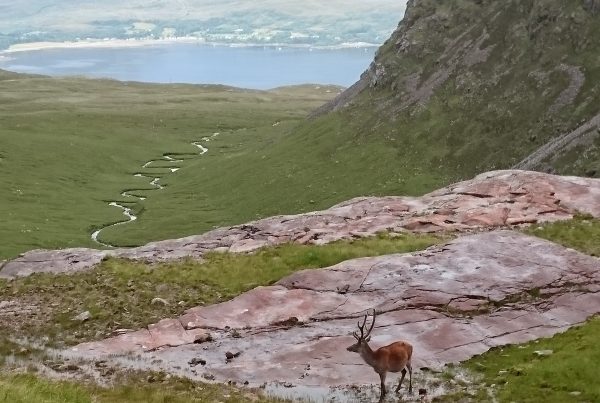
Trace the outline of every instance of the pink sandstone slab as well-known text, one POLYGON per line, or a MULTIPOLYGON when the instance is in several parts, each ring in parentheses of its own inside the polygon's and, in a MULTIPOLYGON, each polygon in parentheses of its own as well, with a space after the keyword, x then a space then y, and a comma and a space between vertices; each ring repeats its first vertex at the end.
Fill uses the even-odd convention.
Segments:
POLYGON ((198 379, 208 375, 219 381, 247 382, 254 386, 273 381, 288 382, 298 387, 314 388, 377 383, 376 375, 354 354, 345 350, 353 341, 351 334, 356 328, 356 322, 366 310, 377 309, 378 315, 371 345, 377 347, 403 338, 414 345, 414 366, 438 369, 447 363, 462 361, 496 346, 527 341, 561 332, 600 312, 600 260, 546 241, 511 231, 501 230, 460 237, 450 243, 420 252, 350 260, 328 268, 298 272, 269 287, 259 287, 225 303, 191 309, 181 317, 135 333, 77 346, 68 353, 78 357, 98 359, 117 352, 130 354, 120 364, 161 370, 198 379), (210 332, 213 340, 199 344, 191 342, 187 332, 210 332), (187 362, 196 356, 206 360, 206 365, 198 368, 188 366, 187 362), (228 352, 242 352, 239 357, 227 362, 224 355, 228 352))

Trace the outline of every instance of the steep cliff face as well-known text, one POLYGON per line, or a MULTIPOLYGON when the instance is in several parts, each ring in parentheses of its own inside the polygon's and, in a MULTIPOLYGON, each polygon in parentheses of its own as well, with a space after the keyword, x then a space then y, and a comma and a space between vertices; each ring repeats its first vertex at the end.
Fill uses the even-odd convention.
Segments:
POLYGON ((389 147, 397 148, 396 162, 408 160, 422 169, 454 176, 470 175, 488 169, 514 167, 600 177, 600 0, 447 0, 410 0, 404 18, 389 40, 379 50, 374 61, 357 84, 318 111, 306 130, 317 129, 338 114, 344 123, 340 130, 367 141, 373 137, 385 138, 389 147))

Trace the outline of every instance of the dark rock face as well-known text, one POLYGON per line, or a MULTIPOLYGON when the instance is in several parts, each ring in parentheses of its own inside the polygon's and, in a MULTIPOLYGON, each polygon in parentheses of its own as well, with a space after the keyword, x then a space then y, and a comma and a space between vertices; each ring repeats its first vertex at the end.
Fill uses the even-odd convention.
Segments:
POLYGON ((209 250, 222 250, 237 253, 249 252, 268 245, 276 245, 288 242, 322 244, 338 240, 369 236, 381 231, 409 231, 422 232, 467 231, 569 219, 577 212, 587 213, 600 218, 600 179, 565 177, 525 171, 497 171, 480 175, 471 180, 455 184, 419 198, 405 197, 356 198, 323 211, 296 215, 271 217, 243 225, 219 229, 197 236, 151 243, 141 247, 106 251, 83 249, 70 249, 58 251, 33 251, 4 264, 0 272, 0 277, 26 276, 36 272, 53 273, 70 273, 93 268, 107 255, 153 262, 186 257, 199 258, 209 250))
MULTIPOLYGON (((403 338, 414 345, 414 366, 436 368, 446 363, 461 361, 495 346, 526 341, 560 332, 600 311, 600 260, 540 239, 509 231, 494 231, 461 237, 450 243, 421 252, 351 260, 326 269, 302 271, 284 279, 273 286, 257 288, 225 303, 191 309, 178 319, 166 320, 145 330, 75 347, 70 353, 83 358, 128 353, 137 364, 161 360, 163 370, 177 373, 193 357, 202 356, 206 363, 205 369, 219 381, 249 382, 252 386, 275 380, 307 387, 318 387, 376 383, 376 375, 354 354, 345 350, 354 341, 350 333, 356 329, 356 319, 370 309, 377 309, 378 315, 371 345, 381 346, 403 338), (199 345, 193 343, 194 335, 211 331, 213 340, 199 345), (226 354, 233 351, 240 352, 235 360, 223 360, 226 354), (340 285, 347 285, 347 293, 339 294, 340 285)), ((185 376, 199 377, 186 371, 185 376)))

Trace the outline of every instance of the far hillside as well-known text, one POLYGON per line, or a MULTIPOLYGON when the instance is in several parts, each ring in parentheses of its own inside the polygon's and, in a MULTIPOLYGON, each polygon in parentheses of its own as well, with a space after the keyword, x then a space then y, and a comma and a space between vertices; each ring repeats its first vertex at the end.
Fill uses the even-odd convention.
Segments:
MULTIPOLYGON (((358 82, 334 100, 319 108, 292 130, 270 138, 269 146, 218 161, 224 176, 207 182, 206 177, 187 170, 171 188, 172 194, 183 195, 189 189, 202 188, 214 197, 227 222, 241 222, 258 216, 314 210, 360 195, 422 194, 449 183, 468 178, 487 170, 512 168, 529 169, 562 174, 600 177, 600 3, 596 0, 542 0, 509 1, 475 0, 413 0, 408 3, 406 15, 394 33, 379 50, 373 63, 358 82)), ((158 204, 167 204, 167 192, 148 202, 146 216, 136 224, 106 232, 120 241, 157 239, 150 235, 169 225, 172 219, 158 204)), ((182 227, 189 226, 182 217, 182 227)))
POLYGON ((339 122, 336 133, 348 143, 365 144, 381 143, 395 151, 394 159, 381 161, 396 166, 388 172, 439 176, 466 177, 489 169, 518 168, 585 176, 600 177, 600 2, 596 0, 527 0, 523 1, 455 0, 441 2, 433 0, 415 0, 409 2, 406 16, 390 39, 380 48, 373 63, 357 84, 314 114, 317 120, 300 128, 300 133, 316 133, 339 122))
POLYGON ((267 147, 272 137, 301 120, 312 110, 338 93, 340 88, 314 85, 278 89, 270 91, 250 91, 221 86, 179 85, 157 85, 76 78, 57 79, 39 76, 30 76, 0 71, 0 216, 0 260, 37 248, 102 247, 91 239, 91 233, 109 223, 126 220, 121 209, 109 206, 110 201, 123 202, 135 211, 145 223, 145 212, 156 210, 156 215, 168 219, 158 223, 137 239, 129 235, 122 238, 124 244, 136 244, 151 239, 160 239, 205 231, 213 226, 240 220, 240 216, 251 216, 255 211, 247 209, 242 212, 220 205, 220 196, 213 195, 215 183, 232 192, 237 192, 226 176, 235 174, 235 169, 220 165, 218 161, 233 160, 267 147), (171 193, 170 183, 188 175, 204 182, 189 188, 183 181, 183 192, 171 193), (135 198, 124 197, 121 193, 130 188, 147 202, 157 196, 165 196, 150 208, 135 198), (171 152, 180 162, 159 161, 146 168, 142 168, 149 160, 162 159, 171 152), (224 139, 210 143, 201 140, 221 132, 224 139), (202 142, 209 150, 203 157, 194 142, 202 142), (158 178, 163 190, 151 185, 151 178, 158 178), (171 172, 175 165, 180 171, 171 172), (141 173, 150 177, 134 176, 141 173))
POLYGON ((334 99, 340 89, 312 86, 258 92, 219 87, 152 85, 76 79, 54 79, 6 75, 0 84, 0 177, 6 191, 0 202, 0 213, 7 218, 0 229, 1 258, 36 247, 96 246, 89 234, 110 223, 126 219, 119 208, 107 206, 112 202, 122 203, 138 220, 103 230, 98 238, 109 245, 126 246, 200 233, 210 229, 272 215, 317 210, 359 195, 421 194, 487 170, 509 168, 531 169, 562 174, 600 177, 600 3, 596 0, 447 0, 411 0, 401 24, 381 48, 360 81, 334 99), (158 177, 163 190, 157 191, 147 178, 135 174, 158 177), (209 150, 199 159, 195 142, 208 138, 201 146, 209 150), (123 190, 145 200, 135 201, 122 195, 123 190), (164 161, 179 153, 183 162, 164 161))

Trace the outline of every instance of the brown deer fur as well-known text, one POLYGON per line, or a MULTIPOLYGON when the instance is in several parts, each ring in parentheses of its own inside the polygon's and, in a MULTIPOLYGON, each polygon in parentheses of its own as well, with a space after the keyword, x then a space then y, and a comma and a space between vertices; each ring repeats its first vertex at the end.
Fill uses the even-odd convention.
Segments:
POLYGON ((358 322, 358 327, 360 331, 360 336, 356 331, 352 334, 358 342, 347 348, 348 351, 359 353, 362 359, 379 374, 381 382, 381 389, 380 400, 382 400, 387 392, 385 386, 385 381, 387 372, 401 372, 401 379, 395 391, 398 394, 408 368, 409 376, 409 393, 412 394, 412 369, 411 362, 413 347, 408 343, 404 341, 398 341, 373 351, 368 344, 370 340, 370 335, 375 323, 376 314, 373 310, 373 320, 368 332, 364 335, 364 329, 368 315, 365 315, 362 326, 358 322))

